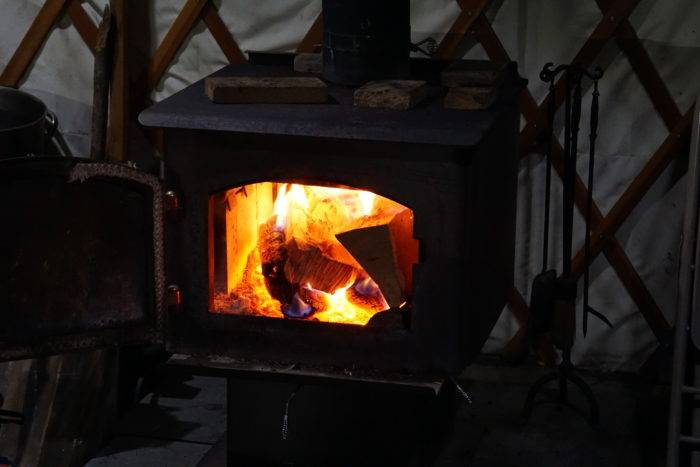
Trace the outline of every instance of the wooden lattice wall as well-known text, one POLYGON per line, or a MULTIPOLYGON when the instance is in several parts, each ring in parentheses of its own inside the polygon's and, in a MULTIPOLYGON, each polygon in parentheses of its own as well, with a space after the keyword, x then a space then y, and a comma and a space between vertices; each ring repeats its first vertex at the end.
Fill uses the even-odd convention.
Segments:
MULTIPOLYGON (((594 0, 601 13, 599 21, 579 51, 571 51, 570 60, 589 68, 608 42, 614 40, 624 53, 669 133, 606 215, 594 203, 592 209, 592 262, 601 252, 606 258, 657 338, 663 342, 669 333, 670 325, 617 238, 615 234, 672 160, 685 154, 693 113, 693 108, 681 112, 628 19, 641 0, 594 0)), ((246 60, 229 28, 222 20, 212 0, 187 0, 142 74, 132 73, 144 86, 147 96, 158 84, 195 24, 202 20, 230 63, 240 63, 246 60)), ((58 18, 66 13, 88 47, 94 46, 97 28, 83 8, 80 0, 46 0, 11 59, 0 76, 0 85, 17 86, 29 67, 58 18)), ((437 57, 445 59, 456 59, 463 43, 470 35, 481 45, 491 61, 510 61, 510 56, 484 13, 493 0, 456 0, 460 8, 460 13, 437 49, 437 57)), ((109 150, 112 160, 125 160, 128 127, 129 109, 138 109, 144 102, 129 102, 129 86, 124 33, 128 4, 127 0, 110 0, 118 29, 117 60, 112 86, 109 150)), ((545 127, 548 99, 538 103, 526 88, 520 96, 520 108, 525 121, 518 141, 523 158, 533 151, 533 146, 545 127)), ((527 321, 529 310, 522 293, 513 286, 509 298, 509 307, 521 326, 527 321)), ((298 46, 298 52, 313 51, 321 41, 322 23, 319 15, 298 46)), ((587 187, 577 176, 575 190, 575 202, 582 215, 586 214, 587 187)), ((553 156, 554 167, 561 177, 563 170, 563 148, 556 142, 553 156)), ((574 275, 580 278, 586 266, 583 251, 578 251, 573 262, 574 275)), ((564 84, 561 79, 556 85, 556 107, 560 108, 564 97, 564 84)))

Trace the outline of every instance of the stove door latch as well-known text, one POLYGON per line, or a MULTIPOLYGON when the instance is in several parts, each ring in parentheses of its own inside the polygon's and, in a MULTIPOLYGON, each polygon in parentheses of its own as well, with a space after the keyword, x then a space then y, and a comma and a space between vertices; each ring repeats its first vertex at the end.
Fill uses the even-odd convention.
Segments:
POLYGON ((182 294, 181 290, 179 286, 175 284, 170 284, 172 285, 167 286, 167 305, 169 309, 175 312, 179 312, 182 302, 182 294))

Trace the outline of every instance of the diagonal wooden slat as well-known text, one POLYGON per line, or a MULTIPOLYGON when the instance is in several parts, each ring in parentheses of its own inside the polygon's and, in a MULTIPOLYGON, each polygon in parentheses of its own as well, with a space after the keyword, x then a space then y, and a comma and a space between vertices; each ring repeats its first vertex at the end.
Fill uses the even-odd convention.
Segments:
MULTIPOLYGON (((689 136, 694 110, 694 106, 683 116, 658 149, 652 156, 629 186, 610 210, 608 214, 593 231, 591 237, 591 261, 600 253, 631 213, 654 183, 686 143, 689 136)), ((585 268, 585 252, 581 249, 574 258, 572 268, 576 277, 580 276, 585 268)))
POLYGON ((209 0, 188 0, 185 4, 155 52, 149 64, 147 72, 147 85, 149 91, 155 88, 194 25, 199 18, 203 8, 209 0))
MULTIPOLYGON (((608 243, 604 245, 603 252, 620 280, 637 307, 657 337, 661 338, 670 328, 661 310, 636 270, 623 248, 614 236, 611 236, 608 243)), ((576 175, 574 195, 577 208, 585 218, 587 205, 586 188, 579 176, 576 175)), ((554 144, 552 158, 553 166, 561 178, 564 172, 564 151, 558 142, 554 144)), ((593 226, 599 226, 603 221, 603 216, 597 205, 593 202, 591 214, 591 222, 593 226)))
POLYGON ((246 58, 240 49, 235 39, 230 31, 222 20, 218 12, 212 3, 208 2, 203 8, 201 14, 202 19, 217 43, 227 58, 230 64, 239 64, 247 62, 246 58))
POLYGON ((664 122, 669 131, 678 123, 682 116, 666 85, 661 78, 633 28, 628 21, 623 21, 615 35, 616 41, 627 57, 633 69, 646 91, 656 110, 664 122))
POLYGON ((529 308, 522 295, 517 289, 516 287, 512 287, 508 292, 507 301, 508 305, 519 324, 523 327, 527 324, 528 317, 529 313, 529 308))
POLYGON ((83 41, 91 51, 94 51, 97 39, 97 28, 82 6, 81 5, 81 0, 69 0, 68 7, 68 14, 74 26, 80 35, 83 41))
MULTIPOLYGON (((617 42, 625 53, 656 109, 671 133, 648 161, 638 175, 611 210, 604 220, 592 234, 590 262, 594 260, 604 247, 604 243, 615 233, 682 147, 690 129, 692 109, 682 117, 664 82, 660 77, 629 21, 623 20, 615 35, 617 42)), ((582 248, 575 256, 572 264, 575 277, 579 277, 585 269, 585 252, 582 248)), ((602 10, 610 0, 596 0, 602 10)))
MULTIPOLYGON (((667 329, 668 325, 663 314, 622 248, 614 237, 606 247, 606 255, 621 281, 650 326, 655 326, 654 331, 657 335, 661 335, 667 329)), ((482 45, 491 59, 495 61, 509 61, 510 57, 489 22, 484 16, 480 15, 474 23, 474 31, 478 40, 482 45)), ((521 109, 526 119, 535 118, 537 107, 536 103, 529 91, 525 88, 520 97, 521 109)), ((575 201, 579 211, 585 215, 587 204, 587 190, 581 179, 577 175, 574 190, 575 201)), ((559 144, 555 143, 552 156, 554 166, 561 177, 563 173, 563 150, 559 144)), ((596 226, 602 222, 603 217, 598 207, 593 203, 592 224, 596 226)), ((517 307, 517 302, 515 306, 510 300, 511 309, 517 307)))
POLYGON ((61 14, 65 6, 66 0, 46 0, 46 1, 33 21, 15 52, 0 76, 0 85, 12 87, 16 87, 43 44, 56 21, 61 14))
POLYGON ((321 44, 323 32, 323 15, 321 11, 316 18, 302 40, 299 44, 296 50, 297 53, 312 53, 316 51, 318 44, 321 44))
MULTIPOLYGON (((593 61, 597 57, 622 21, 627 18, 641 0, 617 0, 604 12, 603 17, 579 51, 570 63, 577 63, 586 68, 590 67, 593 61)), ((536 115, 529 121, 521 131, 519 144, 523 153, 532 146, 540 132, 546 128, 546 120, 549 97, 548 95, 542 102, 536 115)), ((555 97, 557 110, 564 100, 565 92, 565 81, 561 77, 555 85, 555 97)))
POLYGON ((607 244, 604 249, 604 253, 608 261, 613 267, 618 277, 627 291, 650 328, 660 342, 664 342, 668 336, 671 327, 655 300, 653 296, 644 283, 633 264, 619 243, 615 241, 607 244))
POLYGON ((447 60, 456 58, 460 47, 473 23, 491 2, 491 0, 457 0, 462 10, 448 32, 439 44, 435 54, 435 58, 447 60))

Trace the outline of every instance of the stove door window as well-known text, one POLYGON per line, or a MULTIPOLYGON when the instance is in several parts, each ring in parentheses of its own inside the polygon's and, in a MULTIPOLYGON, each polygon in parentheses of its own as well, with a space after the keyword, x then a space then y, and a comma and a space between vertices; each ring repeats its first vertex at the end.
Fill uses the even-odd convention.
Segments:
POLYGON ((402 310, 410 306, 412 283, 412 267, 418 258, 418 243, 413 237, 413 212, 408 207, 368 191, 346 188, 271 182, 264 182, 237 187, 210 197, 210 248, 211 274, 210 309, 212 313, 232 314, 361 325, 379 321, 401 323, 402 310))

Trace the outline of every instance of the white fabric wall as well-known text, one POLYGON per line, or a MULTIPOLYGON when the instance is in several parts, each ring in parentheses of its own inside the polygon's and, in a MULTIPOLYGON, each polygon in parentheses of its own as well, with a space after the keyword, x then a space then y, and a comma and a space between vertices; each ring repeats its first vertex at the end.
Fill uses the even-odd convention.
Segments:
MULTIPOLYGON (((607 66, 601 86, 601 124, 599 130, 595 198, 602 211, 606 213, 666 135, 666 130, 623 54, 612 40, 595 63, 607 66)), ((487 14, 513 60, 519 61, 521 74, 530 79, 530 89, 538 102, 546 90, 537 77, 542 64, 548 61, 560 63, 570 60, 602 17, 594 1, 512 0, 494 2, 487 14)), ((684 196, 683 163, 674 161, 616 235, 669 320, 673 319, 682 205, 684 196)), ((66 16, 53 31, 20 87, 42 97, 59 116, 60 124, 76 154, 87 153, 92 86, 92 57, 66 16)), ((643 0, 630 20, 683 113, 688 109, 699 90, 700 5, 694 0, 675 1, 643 0)), ((636 369, 654 349, 657 342, 613 271, 602 256, 593 264, 592 305, 607 314, 616 327, 611 331, 593 318, 587 340, 579 339, 574 351, 574 359, 583 365, 609 369, 636 369)), ((293 51, 319 12, 321 0, 221 0, 220 14, 243 50, 293 51)), ((516 258, 516 284, 527 299, 532 278, 538 272, 544 164, 541 156, 531 155, 521 162, 518 207, 518 238, 516 258)), ((153 94, 153 99, 160 100, 225 65, 227 61, 203 24, 196 26, 153 94)), ((0 0, 0 68, 5 66, 43 2, 39 0, 0 0)), ((412 22, 414 41, 430 35, 440 40, 460 10, 454 0, 412 0, 412 22)), ((179 12, 185 0, 151 0, 152 45, 151 54, 179 12)), ((505 311, 485 347, 485 352, 498 352, 518 328, 511 314, 505 311)), ((580 174, 586 174, 587 156, 588 113, 582 116, 580 174)), ((91 0, 83 4, 95 20, 106 0, 91 0)), ((486 57, 478 44, 464 48, 467 57, 478 58, 486 57)), ((582 222, 579 218, 577 242, 581 243, 582 222)), ((559 211, 554 207, 554 221, 559 220, 559 211)), ((591 93, 584 95, 587 110, 591 93)), ((554 199, 560 192, 557 178, 554 199)))

